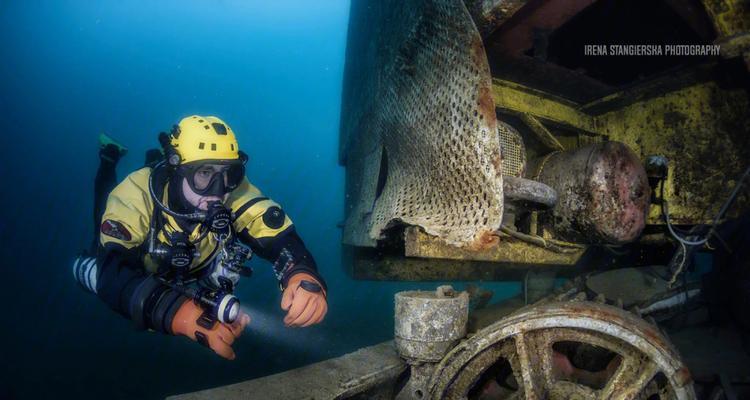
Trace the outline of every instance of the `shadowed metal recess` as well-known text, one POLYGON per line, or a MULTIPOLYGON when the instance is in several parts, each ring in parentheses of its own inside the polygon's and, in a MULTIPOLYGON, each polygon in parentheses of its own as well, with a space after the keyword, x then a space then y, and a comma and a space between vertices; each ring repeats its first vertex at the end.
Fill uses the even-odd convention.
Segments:
POLYGON ((502 159, 488 64, 481 38, 463 2, 441 0, 388 1, 352 1, 343 97, 340 160, 347 168, 344 243, 359 246, 374 246, 385 230, 396 224, 418 225, 428 233, 455 245, 473 244, 486 232, 494 231, 500 226, 503 208, 502 159))

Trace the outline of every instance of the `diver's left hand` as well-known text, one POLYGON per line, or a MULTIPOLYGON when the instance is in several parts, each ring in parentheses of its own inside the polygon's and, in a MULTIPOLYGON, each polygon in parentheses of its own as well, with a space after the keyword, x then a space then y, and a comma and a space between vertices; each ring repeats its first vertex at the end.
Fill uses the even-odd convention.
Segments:
POLYGON ((300 286, 301 282, 305 280, 320 284, 317 280, 307 273, 297 273, 290 278, 282 296, 281 308, 288 312, 284 320, 285 326, 296 327, 306 327, 321 322, 327 312, 327 302, 324 289, 319 292, 311 292, 300 286))

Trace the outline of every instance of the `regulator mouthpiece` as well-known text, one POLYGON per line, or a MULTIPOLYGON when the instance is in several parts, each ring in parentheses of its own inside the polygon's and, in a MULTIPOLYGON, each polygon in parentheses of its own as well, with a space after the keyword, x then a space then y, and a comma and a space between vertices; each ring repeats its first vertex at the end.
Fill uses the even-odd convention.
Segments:
POLYGON ((209 203, 205 221, 205 224, 211 232, 218 234, 228 234, 230 227, 232 218, 231 213, 221 202, 215 201, 209 203))

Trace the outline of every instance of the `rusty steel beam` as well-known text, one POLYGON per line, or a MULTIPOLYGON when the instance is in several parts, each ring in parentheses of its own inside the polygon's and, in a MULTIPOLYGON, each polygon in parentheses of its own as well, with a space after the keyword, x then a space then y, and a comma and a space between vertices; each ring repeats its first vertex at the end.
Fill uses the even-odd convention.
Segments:
POLYGON ((435 237, 427 234, 416 227, 408 227, 405 231, 405 256, 410 257, 435 258, 457 260, 470 260, 532 265, 547 265, 572 266, 576 264, 585 252, 585 248, 577 249, 564 253, 557 252, 511 237, 503 237, 493 236, 487 238, 484 248, 463 248, 450 245, 435 237))
POLYGON ((584 9, 596 2, 596 0, 568 0, 564 1, 535 1, 530 3, 518 12, 488 39, 489 53, 497 53, 520 56, 533 46, 535 30, 542 30, 553 31, 561 26, 584 9))
POLYGON ((579 104, 542 91, 536 90, 517 83, 494 78, 493 82, 492 93, 496 108, 502 112, 521 117, 523 114, 530 115, 543 122, 564 127, 576 131, 580 131, 593 135, 597 135, 596 123, 593 117, 579 110, 579 104))
POLYGON ((705 9, 699 0, 664 0, 666 4, 689 25, 692 30, 702 39, 707 42, 712 41, 716 35, 710 19, 705 9))
POLYGON ((523 112, 520 116, 521 120, 525 123, 540 141, 551 151, 562 151, 566 149, 563 146, 551 132, 534 116, 523 112))
POLYGON ((585 271, 592 271, 595 264, 587 265, 567 266, 518 264, 481 261, 474 261, 422 258, 409 258, 394 256, 375 258, 360 257, 353 260, 350 273, 352 278, 356 280, 375 281, 421 282, 468 281, 521 281, 529 270, 541 270, 555 272, 558 277, 571 278, 585 271))
POLYGON ((478 30, 483 37, 487 37, 496 31, 501 25, 507 21, 530 0, 465 0, 466 5, 478 30))

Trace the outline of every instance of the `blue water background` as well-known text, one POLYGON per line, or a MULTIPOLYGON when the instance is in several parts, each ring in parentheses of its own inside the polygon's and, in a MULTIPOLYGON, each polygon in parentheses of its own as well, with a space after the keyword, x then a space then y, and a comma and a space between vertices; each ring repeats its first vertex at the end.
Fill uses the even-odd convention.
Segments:
MULTIPOLYGON (((339 111, 349 6, 348 1, 205 1, 20 1, 0 2, 0 163, 2 179, 0 242, 3 278, 0 347, 0 398, 155 398, 238 382, 332 357, 392 338, 393 294, 400 290, 435 287, 437 283, 388 283, 352 281, 342 267, 339 222, 343 220, 343 169, 337 162, 339 111), (129 146, 129 152, 117 168, 120 179, 143 164, 143 152, 157 145, 156 134, 190 114, 218 115, 231 125, 250 158, 248 176, 263 192, 283 205, 316 258, 330 286, 330 312, 322 325, 300 331, 283 328, 280 296, 268 263, 254 259, 255 276, 240 285, 239 294, 255 319, 244 336, 234 345, 238 358, 229 363, 187 339, 132 330, 131 324, 74 283, 70 269, 72 258, 91 241, 93 181, 98 161, 97 134, 105 131, 129 146)), ((493 284, 497 300, 518 291, 518 283, 493 284)))

